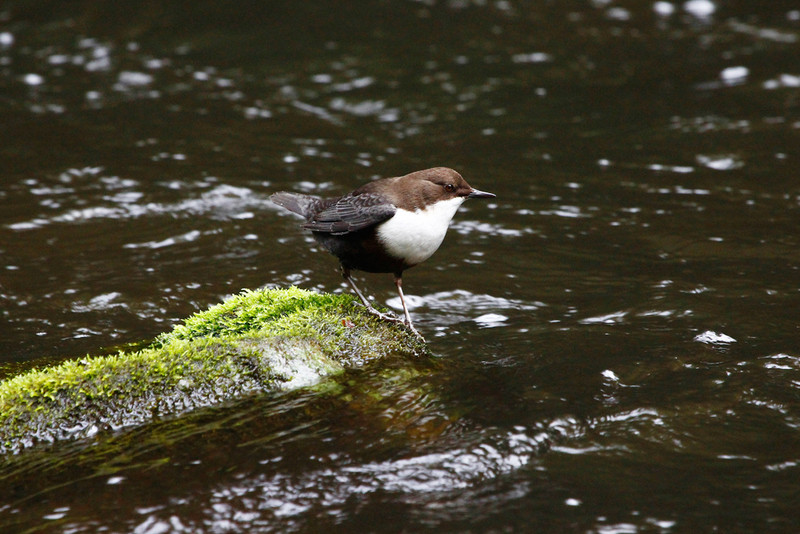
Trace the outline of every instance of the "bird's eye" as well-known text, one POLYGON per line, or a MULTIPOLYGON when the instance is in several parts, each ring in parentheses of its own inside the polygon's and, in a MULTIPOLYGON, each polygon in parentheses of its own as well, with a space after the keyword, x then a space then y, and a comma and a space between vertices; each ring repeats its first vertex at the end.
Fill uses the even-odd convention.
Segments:
POLYGON ((445 191, 450 192, 454 192, 456 188, 454 184, 450 183, 446 184, 444 186, 445 191))

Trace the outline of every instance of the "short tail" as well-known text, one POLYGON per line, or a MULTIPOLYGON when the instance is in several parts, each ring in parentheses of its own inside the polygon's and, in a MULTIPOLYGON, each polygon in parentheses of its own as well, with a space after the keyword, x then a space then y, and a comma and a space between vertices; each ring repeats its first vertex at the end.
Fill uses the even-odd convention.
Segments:
POLYGON ((292 212, 303 216, 306 220, 310 221, 313 217, 317 210, 316 208, 324 201, 318 197, 296 193, 284 192, 279 192, 271 195, 270 199, 274 203, 292 212))

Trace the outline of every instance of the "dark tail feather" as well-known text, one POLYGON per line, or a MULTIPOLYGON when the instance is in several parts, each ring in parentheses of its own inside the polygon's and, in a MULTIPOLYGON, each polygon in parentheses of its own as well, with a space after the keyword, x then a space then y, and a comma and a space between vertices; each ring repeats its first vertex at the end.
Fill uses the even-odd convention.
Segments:
POLYGON ((316 208, 323 200, 313 196, 287 192, 278 192, 270 196, 272 202, 290 211, 303 216, 306 220, 310 220, 316 212, 316 208))

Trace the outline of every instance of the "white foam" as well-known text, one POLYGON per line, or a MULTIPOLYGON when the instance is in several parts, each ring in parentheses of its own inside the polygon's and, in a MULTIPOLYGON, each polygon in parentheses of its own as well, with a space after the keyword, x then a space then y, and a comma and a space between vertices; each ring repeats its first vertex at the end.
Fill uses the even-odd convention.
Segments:
POLYGON ((737 340, 723 333, 719 333, 709 330, 695 336, 693 340, 699 342, 709 344, 722 344, 733 343, 737 340))

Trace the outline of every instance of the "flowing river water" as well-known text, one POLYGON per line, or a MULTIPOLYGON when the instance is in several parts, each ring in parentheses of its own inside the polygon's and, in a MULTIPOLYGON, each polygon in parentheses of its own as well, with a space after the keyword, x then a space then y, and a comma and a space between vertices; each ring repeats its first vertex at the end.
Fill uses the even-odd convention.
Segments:
MULTIPOLYGON (((44 445, 0 459, 0 532, 597 532, 797 532, 800 528, 800 265, 800 6, 794 1, 493 0, 313 2, 8 2, 0 5, 0 375, 148 341, 187 316, 245 288, 298 286, 322 291, 347 292, 334 259, 317 248, 295 219, 267 201, 279 189, 335 196, 372 179, 435 166, 455 167, 476 188, 496 193, 496 200, 467 202, 456 216, 443 245, 427 263, 406 272, 404 286, 418 327, 431 343, 432 359, 381 362, 346 372, 319 389, 247 398, 83 440, 44 445)), ((360 284, 381 303, 399 310, 390 275, 359 275, 360 284)))

